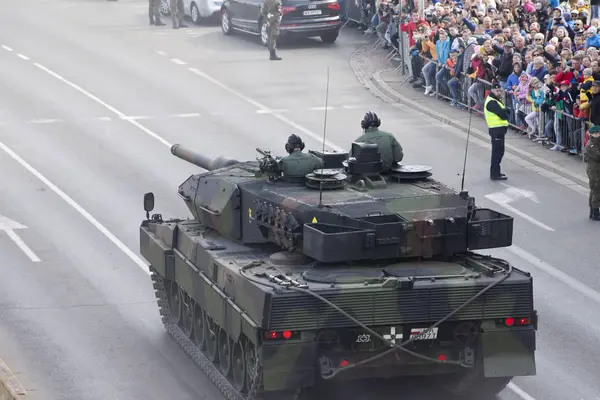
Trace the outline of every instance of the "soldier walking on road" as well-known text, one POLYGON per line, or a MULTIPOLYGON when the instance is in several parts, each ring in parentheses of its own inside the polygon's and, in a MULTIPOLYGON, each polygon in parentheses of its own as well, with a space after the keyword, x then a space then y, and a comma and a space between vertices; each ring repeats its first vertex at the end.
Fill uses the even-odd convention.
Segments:
POLYGON ((490 93, 485 102, 484 107, 484 116, 489 130, 489 134, 491 138, 491 155, 490 180, 507 180, 506 175, 502 174, 500 166, 505 150, 505 137, 508 127, 508 112, 501 100, 501 86, 497 81, 493 81, 490 93))
POLYGON ((267 24, 267 28, 268 38, 267 43, 270 54, 270 60, 281 60, 281 57, 278 56, 276 52, 276 44, 280 31, 280 22, 282 17, 281 12, 281 0, 265 0, 261 13, 263 18, 267 24))
POLYGON ((165 25, 160 19, 160 13, 159 9, 160 5, 160 0, 148 0, 149 2, 149 15, 150 25, 162 26, 165 25))
POLYGON ((183 23, 184 15, 184 7, 183 0, 170 0, 170 7, 173 26, 173 29, 184 28, 188 27, 183 23))
POLYGON ((586 172, 588 176, 590 189, 589 202, 590 211, 589 218, 593 220, 600 221, 600 125, 593 125, 589 131, 589 139, 584 151, 584 159, 587 164, 586 172))

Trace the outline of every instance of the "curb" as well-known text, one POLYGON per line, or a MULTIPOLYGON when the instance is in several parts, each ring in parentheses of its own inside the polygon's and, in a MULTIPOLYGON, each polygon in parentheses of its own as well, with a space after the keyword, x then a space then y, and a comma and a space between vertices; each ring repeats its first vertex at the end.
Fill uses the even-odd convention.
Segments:
POLYGON ((12 372, 4 362, 0 358, 0 400, 23 400, 27 398, 27 392, 12 372))
MULTIPOLYGON (((436 119, 443 123, 466 132, 468 128, 467 124, 451 119, 445 115, 422 106, 413 102, 393 89, 381 78, 381 74, 392 69, 388 69, 375 72, 372 77, 371 81, 378 91, 385 93, 385 97, 391 98, 394 102, 403 104, 409 106, 413 109, 436 119)), ((574 182, 587 188, 589 183, 586 176, 573 173, 569 171, 556 167, 555 164, 540 157, 536 156, 510 144, 506 144, 505 147, 507 152, 546 170, 554 173, 564 178, 574 181, 574 182)), ((481 130, 471 127, 471 134, 486 142, 490 142, 489 135, 481 130)))

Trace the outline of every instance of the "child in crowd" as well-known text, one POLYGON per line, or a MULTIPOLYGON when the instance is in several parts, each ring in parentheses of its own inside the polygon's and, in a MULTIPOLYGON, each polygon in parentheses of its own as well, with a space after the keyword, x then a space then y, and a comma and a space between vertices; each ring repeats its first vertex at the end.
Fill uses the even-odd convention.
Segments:
POLYGON ((532 139, 537 136, 539 119, 540 107, 544 100, 544 94, 542 90, 542 84, 540 80, 534 77, 529 81, 529 91, 527 94, 526 100, 532 104, 531 112, 525 117, 525 122, 527 123, 528 127, 527 131, 524 132, 524 135, 528 135, 530 139, 532 139))

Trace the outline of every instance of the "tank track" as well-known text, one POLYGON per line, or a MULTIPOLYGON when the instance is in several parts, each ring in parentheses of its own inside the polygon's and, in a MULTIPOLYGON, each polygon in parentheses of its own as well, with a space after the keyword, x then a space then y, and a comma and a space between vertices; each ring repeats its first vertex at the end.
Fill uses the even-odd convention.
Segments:
MULTIPOLYGON (((167 332, 194 362, 200 369, 219 390, 226 400, 271 400, 272 396, 266 393, 261 390, 262 380, 261 366, 259 362, 258 353, 255 359, 257 360, 254 369, 250 374, 255 377, 246 395, 235 389, 227 377, 222 374, 214 363, 210 361, 198 347, 192 342, 178 325, 172 322, 171 318, 172 316, 163 277, 158 274, 154 269, 150 268, 152 281, 159 310, 163 324, 167 332)), ((299 392, 290 396, 285 396, 285 400, 297 400, 299 396, 299 392)))

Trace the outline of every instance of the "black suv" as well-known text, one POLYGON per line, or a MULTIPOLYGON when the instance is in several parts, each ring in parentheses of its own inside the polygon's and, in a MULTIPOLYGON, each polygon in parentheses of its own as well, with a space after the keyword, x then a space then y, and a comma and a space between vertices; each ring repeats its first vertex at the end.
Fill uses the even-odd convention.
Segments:
MULTIPOLYGON (((290 36, 303 37, 315 37, 320 36, 324 43, 335 43, 341 26, 340 15, 340 4, 334 0, 315 1, 307 0, 282 0, 282 19, 280 25, 280 37, 290 36)), ((225 0, 221 9, 221 24, 224 34, 230 34, 235 30, 260 36, 261 44, 267 45, 267 34, 266 23, 260 14, 265 0, 225 0)))

